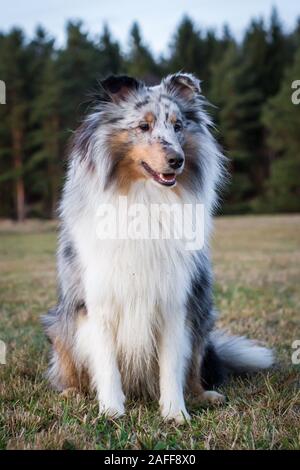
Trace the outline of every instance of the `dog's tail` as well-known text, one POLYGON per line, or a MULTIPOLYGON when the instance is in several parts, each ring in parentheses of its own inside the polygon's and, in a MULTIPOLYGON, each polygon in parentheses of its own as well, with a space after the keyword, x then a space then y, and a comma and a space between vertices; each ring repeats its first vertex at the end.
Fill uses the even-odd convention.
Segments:
POLYGON ((203 384, 204 388, 209 388, 221 385, 230 374, 239 375, 248 373, 257 372, 261 370, 270 368, 274 363, 274 355, 272 350, 259 345, 256 341, 250 340, 244 337, 232 336, 228 335, 221 330, 214 330, 211 335, 206 349, 201 372, 203 384))

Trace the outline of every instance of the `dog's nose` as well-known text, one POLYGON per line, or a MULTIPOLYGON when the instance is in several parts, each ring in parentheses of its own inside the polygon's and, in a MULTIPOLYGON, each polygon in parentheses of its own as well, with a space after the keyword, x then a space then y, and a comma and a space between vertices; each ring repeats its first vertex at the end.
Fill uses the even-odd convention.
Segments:
POLYGON ((175 152, 168 156, 167 158, 168 164, 171 168, 175 170, 181 168, 184 162, 184 158, 183 157, 180 153, 175 152))

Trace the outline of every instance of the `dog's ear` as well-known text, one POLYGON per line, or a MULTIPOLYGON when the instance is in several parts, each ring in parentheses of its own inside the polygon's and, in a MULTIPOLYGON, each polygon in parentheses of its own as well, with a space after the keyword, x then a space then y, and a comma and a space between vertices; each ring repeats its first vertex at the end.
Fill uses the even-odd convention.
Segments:
POLYGON ((104 80, 100 82, 101 89, 102 93, 102 97, 103 101, 111 101, 115 103, 126 100, 130 94, 136 91, 143 86, 143 83, 131 77, 125 75, 115 76, 111 75, 104 80))
POLYGON ((200 81, 195 76, 191 74, 181 73, 170 75, 163 80, 163 83, 167 91, 168 92, 177 95, 182 98, 189 100, 193 99, 201 93, 200 81))

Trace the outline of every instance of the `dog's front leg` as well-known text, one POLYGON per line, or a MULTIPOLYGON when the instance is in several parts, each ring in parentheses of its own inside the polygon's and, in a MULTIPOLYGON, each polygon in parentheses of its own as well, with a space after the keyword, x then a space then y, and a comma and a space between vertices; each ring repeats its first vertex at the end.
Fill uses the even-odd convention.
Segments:
POLYGON ((120 373, 118 367, 113 334, 105 308, 99 308, 99 304, 89 302, 87 305, 87 317, 84 323, 80 327, 78 334, 79 349, 82 351, 84 348, 91 381, 96 388, 97 396, 99 401, 100 413, 112 417, 117 417, 124 414, 124 406, 125 398, 122 389, 120 373))
POLYGON ((161 335, 159 354, 160 380, 160 405, 162 416, 167 420, 174 420, 178 423, 182 423, 190 418, 185 406, 184 397, 184 392, 186 369, 187 362, 190 355, 190 335, 185 323, 185 314, 174 316, 168 325, 166 323, 161 335))

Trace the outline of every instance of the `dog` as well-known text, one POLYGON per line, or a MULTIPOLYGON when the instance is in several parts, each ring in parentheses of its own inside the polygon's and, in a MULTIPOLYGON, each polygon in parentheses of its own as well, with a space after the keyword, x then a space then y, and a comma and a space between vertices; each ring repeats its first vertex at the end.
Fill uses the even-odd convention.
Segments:
POLYGON ((186 395, 201 402, 222 403, 225 397, 213 389, 224 381, 228 373, 246 373, 268 368, 273 364, 273 352, 244 337, 232 337, 214 329, 216 317, 212 295, 213 282, 210 258, 209 240, 212 227, 212 216, 218 201, 218 193, 225 176, 224 157, 213 136, 212 123, 206 110, 206 102, 201 93, 200 82, 193 74, 178 73, 165 77, 158 86, 147 87, 143 82, 127 76, 111 76, 100 82, 95 105, 73 136, 69 155, 67 175, 59 208, 60 224, 58 251, 58 304, 42 318, 45 330, 52 344, 48 377, 53 387, 59 391, 88 387, 96 391, 100 413, 115 418, 125 414, 125 397, 143 396, 159 400, 162 418, 180 423, 190 419, 185 403, 186 395), (120 196, 130 204, 140 204, 148 208, 153 204, 181 207, 203 205, 204 244, 201 249, 187 250, 182 239, 164 239, 102 238, 98 234, 99 206, 119 207, 120 196))

